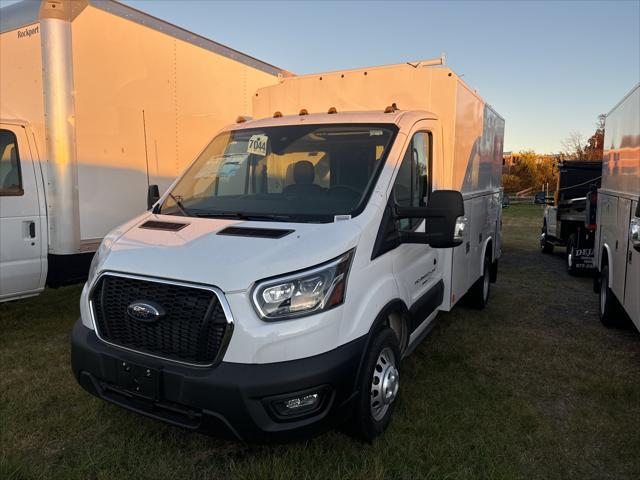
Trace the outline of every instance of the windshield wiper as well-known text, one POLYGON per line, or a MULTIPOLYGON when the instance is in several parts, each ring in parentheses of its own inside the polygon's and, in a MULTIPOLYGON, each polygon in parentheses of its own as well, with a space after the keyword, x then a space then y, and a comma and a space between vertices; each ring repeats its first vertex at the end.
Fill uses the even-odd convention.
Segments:
POLYGON ((228 218, 242 220, 258 220, 289 221, 293 218, 291 215, 281 214, 269 214, 245 212, 202 212, 200 213, 196 213, 196 216, 207 218, 228 218))
POLYGON ((179 196, 177 197, 172 194, 172 193, 168 193, 169 197, 174 201, 177 207, 184 216, 187 216, 192 217, 193 215, 187 210, 179 196))

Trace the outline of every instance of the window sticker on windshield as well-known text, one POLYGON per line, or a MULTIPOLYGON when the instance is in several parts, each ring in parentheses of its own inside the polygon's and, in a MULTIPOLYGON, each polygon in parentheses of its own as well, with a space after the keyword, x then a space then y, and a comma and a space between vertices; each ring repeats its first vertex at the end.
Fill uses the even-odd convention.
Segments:
POLYGON ((370 136, 382 136, 383 134, 383 130, 370 130, 370 136))
POLYGON ((254 135, 250 137, 247 148, 247 153, 254 154, 262 156, 266 156, 267 152, 267 148, 268 138, 266 135, 254 135))
POLYGON ((195 176, 196 180, 197 179, 209 178, 215 176, 218 169, 219 157, 217 158, 208 160, 202 168, 198 172, 195 176))
POLYGON ((237 172, 240 168, 239 162, 225 162, 220 168, 218 172, 218 177, 221 178, 235 176, 237 172))

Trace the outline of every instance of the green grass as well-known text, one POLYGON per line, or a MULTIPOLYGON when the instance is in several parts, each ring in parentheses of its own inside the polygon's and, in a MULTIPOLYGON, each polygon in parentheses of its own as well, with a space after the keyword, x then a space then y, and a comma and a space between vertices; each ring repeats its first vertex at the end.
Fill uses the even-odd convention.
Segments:
POLYGON ((598 323, 596 311, 597 297, 592 293, 590 278, 573 278, 566 275, 561 254, 541 255, 536 248, 543 209, 532 205, 513 205, 505 210, 503 248, 498 283, 493 285, 490 305, 481 313, 460 306, 440 316, 435 330, 403 364, 401 395, 391 429, 372 445, 364 445, 336 431, 301 443, 276 446, 257 446, 225 441, 167 426, 90 397, 76 385, 69 368, 69 332, 78 314, 79 287, 47 290, 41 297, 0 305, 0 478, 87 478, 104 479, 127 478, 265 478, 288 479, 312 478, 541 479, 640 479, 640 336, 633 330, 607 330, 598 323))

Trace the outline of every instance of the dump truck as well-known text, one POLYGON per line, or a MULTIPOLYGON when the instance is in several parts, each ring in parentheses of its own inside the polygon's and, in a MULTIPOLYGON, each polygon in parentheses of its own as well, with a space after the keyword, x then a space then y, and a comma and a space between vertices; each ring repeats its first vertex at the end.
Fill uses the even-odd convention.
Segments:
POLYGON ((602 165, 602 161, 575 161, 562 161, 557 164, 558 174, 557 187, 553 197, 553 204, 545 208, 540 238, 540 248, 543 253, 552 253, 555 246, 566 247, 565 254, 567 272, 572 275, 581 272, 587 272, 593 269, 593 249, 596 226, 597 190, 600 185, 602 165))

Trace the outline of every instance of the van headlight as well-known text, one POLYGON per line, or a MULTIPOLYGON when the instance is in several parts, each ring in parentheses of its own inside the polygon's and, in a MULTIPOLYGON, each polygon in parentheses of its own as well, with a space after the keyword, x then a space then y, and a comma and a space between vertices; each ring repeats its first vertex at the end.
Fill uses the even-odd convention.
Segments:
POLYGON ((338 258, 318 266, 289 275, 262 281, 257 283, 253 290, 252 296, 254 306, 259 316, 265 321, 296 318, 332 308, 343 303, 345 296, 347 279, 353 256, 355 250, 351 250, 338 258))

